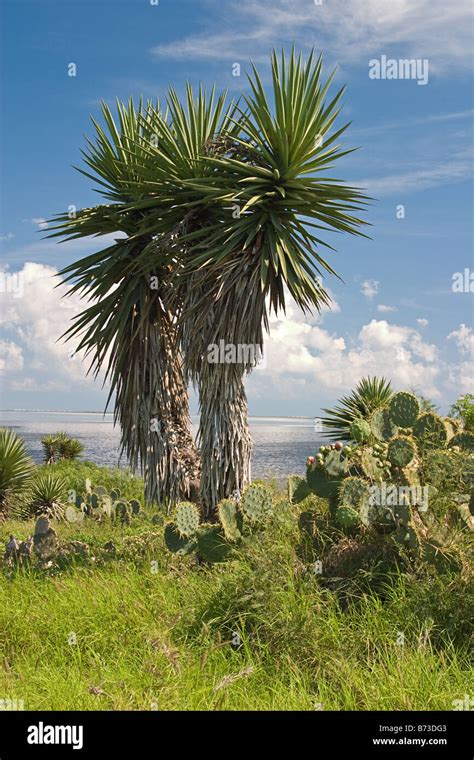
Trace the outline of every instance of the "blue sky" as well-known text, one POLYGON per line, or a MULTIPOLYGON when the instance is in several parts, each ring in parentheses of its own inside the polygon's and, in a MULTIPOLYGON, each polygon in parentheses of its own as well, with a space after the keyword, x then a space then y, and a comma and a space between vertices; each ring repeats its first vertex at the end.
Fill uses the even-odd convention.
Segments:
POLYGON ((473 386, 473 292, 452 292, 452 274, 474 269, 472 211, 472 9, 468 0, 448 4, 440 0, 344 0, 292 0, 160 0, 156 6, 148 0, 55 1, 2 0, 2 94, 0 242, 3 272, 0 319, 1 408, 102 410, 106 394, 98 383, 86 378, 86 365, 67 357, 71 349, 56 341, 81 304, 61 299, 61 288, 54 289, 56 271, 73 259, 98 249, 94 240, 61 245, 42 239, 47 219, 71 205, 88 206, 99 200, 89 181, 71 167, 79 164, 85 135, 91 134, 90 115, 99 116, 99 100, 145 96, 163 98, 170 83, 181 92, 186 79, 238 92, 246 87, 245 70, 252 59, 268 83, 268 59, 272 46, 323 51, 327 72, 338 63, 337 83, 348 83, 340 124, 352 120, 345 144, 361 149, 341 161, 336 175, 366 188, 376 200, 368 211, 372 240, 355 240, 340 235, 329 241, 339 249, 330 260, 345 282, 328 280, 335 307, 316 321, 303 317, 291 305, 286 318, 273 319, 265 367, 252 374, 247 383, 250 411, 254 414, 316 415, 366 374, 385 374, 399 387, 414 387, 444 407, 473 386), (410 58, 428 61, 428 82, 424 86, 413 79, 370 79, 369 61, 383 57, 397 60, 410 58), (76 63, 77 76, 67 76, 69 63, 76 63), (241 64, 241 77, 233 77, 233 63, 241 64), (397 218, 398 206, 404 206, 404 218, 397 218))

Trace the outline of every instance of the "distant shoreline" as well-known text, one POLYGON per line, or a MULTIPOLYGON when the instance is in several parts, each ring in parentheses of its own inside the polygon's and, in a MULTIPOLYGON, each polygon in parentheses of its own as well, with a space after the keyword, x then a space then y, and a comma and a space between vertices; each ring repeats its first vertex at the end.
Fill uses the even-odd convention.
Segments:
MULTIPOLYGON (((113 417, 113 412, 105 412, 94 410, 82 410, 40 409, 13 408, 15 409, 0 409, 0 414, 3 412, 28 413, 70 414, 73 415, 87 414, 113 417)), ((295 415, 288 416, 275 414, 271 415, 267 415, 249 414, 249 419, 271 419, 275 418, 280 419, 293 419, 310 420, 314 419, 316 415, 311 416, 295 415)), ((191 414, 191 417, 198 417, 198 414, 191 414)))

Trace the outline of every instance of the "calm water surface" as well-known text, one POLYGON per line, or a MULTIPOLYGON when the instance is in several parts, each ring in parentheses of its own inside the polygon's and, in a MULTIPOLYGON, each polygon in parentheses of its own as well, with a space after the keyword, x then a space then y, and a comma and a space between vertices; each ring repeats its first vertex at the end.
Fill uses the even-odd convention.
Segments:
MULTIPOLYGON (((11 427, 25 439, 29 451, 36 463, 42 460, 42 449, 40 440, 42 436, 62 430, 81 441, 85 447, 83 457, 101 465, 112 466, 126 466, 126 461, 119 462, 119 430, 113 426, 112 414, 93 413, 16 411, 0 411, 0 425, 11 427)), ((273 475, 281 478, 291 473, 304 474, 306 457, 314 452, 321 442, 315 430, 313 418, 255 417, 249 419, 254 445, 252 459, 252 476, 256 478, 273 475)), ((197 418, 193 418, 194 431, 197 431, 197 418)))

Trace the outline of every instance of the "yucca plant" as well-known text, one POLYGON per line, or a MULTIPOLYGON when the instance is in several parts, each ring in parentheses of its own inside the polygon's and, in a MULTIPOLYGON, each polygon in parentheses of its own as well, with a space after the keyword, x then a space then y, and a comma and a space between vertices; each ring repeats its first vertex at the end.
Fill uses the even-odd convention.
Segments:
POLYGON ((50 471, 38 470, 35 474, 31 484, 31 491, 28 509, 29 514, 36 517, 44 515, 50 518, 60 519, 64 518, 68 487, 66 479, 61 475, 50 471))
POLYGON ((0 429, 0 521, 5 518, 17 500, 22 499, 29 485, 34 468, 33 464, 26 450, 25 442, 10 429, 0 429))
POLYGON ((346 153, 336 142, 348 125, 333 131, 344 87, 328 103, 326 99, 335 72, 324 85, 321 80, 322 60, 311 53, 306 63, 293 52, 290 58, 272 56, 273 97, 268 99, 255 66, 249 78, 251 94, 244 96, 245 111, 239 109, 238 134, 226 135, 204 147, 214 168, 211 176, 185 182, 191 194, 188 201, 200 222, 182 241, 188 246, 184 273, 194 285, 185 291, 184 345, 187 365, 199 389, 201 406, 200 441, 202 460, 201 496, 209 507, 246 485, 250 476, 250 441, 243 376, 253 368, 255 360, 210 365, 206 355, 210 344, 254 346, 254 358, 262 352, 264 331, 267 326, 267 308, 284 311, 286 291, 303 310, 319 310, 331 301, 320 280, 323 273, 336 274, 321 253, 321 247, 334 248, 315 235, 315 230, 346 232, 359 236, 362 222, 354 213, 368 200, 356 189, 320 174, 346 153), (212 198, 212 209, 204 204, 212 198))
MULTIPOLYGON (((84 154, 86 163, 91 172, 79 170, 98 184, 104 196, 114 203, 81 210, 73 220, 66 214, 57 215, 52 236, 62 235, 70 239, 113 232, 120 236, 114 244, 65 268, 61 274, 74 283, 69 292, 79 292, 93 302, 79 315, 66 333, 67 338, 80 337, 78 351, 83 350, 91 360, 91 371, 96 375, 103 369, 105 381, 110 383, 109 401, 115 392, 115 420, 121 426, 121 445, 133 468, 141 467, 145 477, 145 495, 148 502, 166 504, 188 493, 190 482, 199 472, 197 452, 192 438, 187 393, 181 356, 176 337, 176 320, 168 305, 173 256, 168 249, 156 247, 149 252, 152 235, 143 229, 149 225, 141 200, 152 192, 140 172, 140 166, 153 165, 153 177, 166 179, 164 172, 160 173, 161 154, 155 146, 157 115, 160 107, 140 104, 137 109, 131 100, 127 106, 117 103, 118 126, 105 103, 102 108, 106 131, 95 121, 96 137, 84 154), (141 263, 144 251, 148 251, 145 266, 141 263)), ((167 226, 167 234, 172 235, 173 229, 167 226)))
POLYGON ((42 437, 41 441, 43 449, 43 459, 46 464, 52 464, 57 461, 62 460, 73 460, 78 458, 84 450, 84 446, 79 440, 69 437, 64 431, 42 437))
POLYGON ((329 416, 321 418, 323 426, 322 436, 336 440, 350 441, 352 436, 350 430, 353 421, 357 418, 368 419, 372 413, 381 408, 385 407, 393 392, 390 382, 384 378, 368 377, 360 380, 356 387, 349 396, 342 397, 335 407, 322 410, 329 416))
MULTIPOLYGON (((72 222, 65 214, 58 218, 60 233, 74 237, 122 230, 128 236, 106 250, 71 265, 62 273, 76 281, 72 289, 98 301, 81 314, 69 334, 84 333, 79 346, 92 354, 94 372, 106 365, 106 375, 116 393, 116 419, 121 423, 123 447, 134 465, 141 458, 149 496, 158 499, 181 490, 179 436, 187 411, 184 379, 177 394, 174 373, 182 378, 179 351, 183 349, 187 375, 198 385, 200 397, 201 499, 210 508, 237 489, 242 490, 250 478, 250 441, 243 377, 255 364, 267 325, 267 308, 285 310, 285 289, 302 309, 319 309, 331 301, 320 280, 321 274, 335 272, 320 253, 321 246, 333 249, 312 232, 319 229, 361 235, 362 221, 354 214, 367 200, 358 190, 319 174, 345 153, 336 142, 347 126, 332 131, 344 87, 327 103, 326 98, 333 76, 323 85, 321 81, 322 60, 311 54, 306 64, 292 52, 290 60, 273 55, 273 102, 268 101, 256 69, 249 78, 251 92, 244 99, 243 110, 221 97, 188 88, 184 105, 171 88, 164 114, 157 105, 119 107, 120 128, 115 127, 109 111, 103 107, 109 137, 96 124, 97 140, 85 158, 112 204, 82 211, 72 222), (254 347, 253 356, 230 364, 211 364, 208 360, 209 345, 220 343, 254 347), (150 417, 156 410, 161 422, 159 447, 149 432, 150 417), (158 283, 159 292, 150 292, 150 278, 158 283)), ((181 451, 190 449, 186 435, 181 451)))

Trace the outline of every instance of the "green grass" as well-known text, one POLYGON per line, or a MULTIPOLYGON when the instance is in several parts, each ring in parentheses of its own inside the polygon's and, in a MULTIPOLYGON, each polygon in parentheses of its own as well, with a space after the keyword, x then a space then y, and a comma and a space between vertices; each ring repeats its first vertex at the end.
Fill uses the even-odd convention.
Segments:
MULTIPOLYGON (((376 591, 362 577, 347 581, 344 594, 329 589, 302 561, 296 521, 287 515, 270 530, 255 537, 233 561, 210 568, 197 567, 192 558, 180 559, 164 550, 161 530, 144 519, 127 528, 87 521, 81 526, 62 524, 57 528, 61 538, 87 541, 96 559, 47 574, 35 570, 3 571, 0 575, 0 698, 22 699, 27 710, 135 710, 316 710, 451 710, 453 700, 472 693, 473 673, 468 648, 474 602, 472 586, 462 577, 398 574, 380 578, 376 591), (115 542, 116 556, 107 560, 101 548, 107 540, 115 542)), ((23 538, 32 531, 33 523, 12 520, 0 525, 0 541, 6 541, 11 533, 23 538)))

